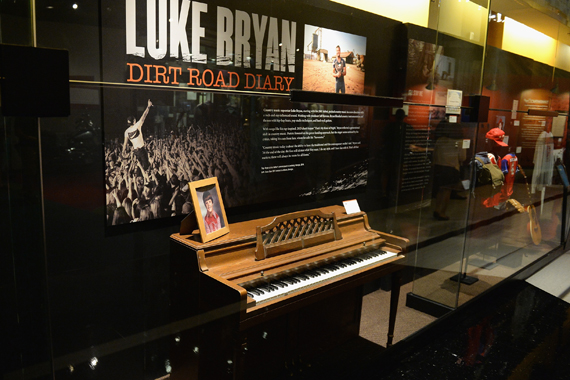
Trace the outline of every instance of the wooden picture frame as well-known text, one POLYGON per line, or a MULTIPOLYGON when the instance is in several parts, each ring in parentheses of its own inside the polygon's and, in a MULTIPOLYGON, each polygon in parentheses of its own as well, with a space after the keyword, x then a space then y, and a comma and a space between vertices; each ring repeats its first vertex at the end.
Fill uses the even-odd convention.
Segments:
POLYGON ((202 242, 204 243, 215 239, 230 232, 217 178, 212 176, 211 178, 190 182, 190 190, 197 222, 202 242), (211 199, 211 215, 208 219, 210 223, 205 222, 208 212, 206 202, 211 199), (219 223, 216 227, 216 219, 219 223))

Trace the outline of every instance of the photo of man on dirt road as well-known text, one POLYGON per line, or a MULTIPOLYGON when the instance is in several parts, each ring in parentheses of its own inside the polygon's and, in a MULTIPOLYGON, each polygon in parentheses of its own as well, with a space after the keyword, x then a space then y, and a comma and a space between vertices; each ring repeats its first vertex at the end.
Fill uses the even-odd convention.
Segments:
POLYGON ((310 91, 330 92, 352 94, 364 94, 364 60, 366 53, 366 38, 364 37, 314 26, 305 25, 305 48, 303 64, 303 90, 310 91))

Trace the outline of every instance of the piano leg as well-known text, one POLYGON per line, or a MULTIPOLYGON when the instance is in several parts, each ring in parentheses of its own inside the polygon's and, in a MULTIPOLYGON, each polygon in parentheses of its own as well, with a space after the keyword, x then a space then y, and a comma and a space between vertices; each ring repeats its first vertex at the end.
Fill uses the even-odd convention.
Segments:
POLYGON ((238 338, 236 346, 236 349, 234 349, 234 356, 233 375, 232 379, 239 380, 244 378, 243 376, 244 372, 246 357, 248 349, 247 344, 247 334, 244 332, 238 332, 238 338))
POLYGON ((390 307, 389 322, 387 340, 387 347, 390 347, 393 343, 395 324, 396 317, 399 299, 401 278, 401 271, 396 271, 391 274, 391 288, 390 307))

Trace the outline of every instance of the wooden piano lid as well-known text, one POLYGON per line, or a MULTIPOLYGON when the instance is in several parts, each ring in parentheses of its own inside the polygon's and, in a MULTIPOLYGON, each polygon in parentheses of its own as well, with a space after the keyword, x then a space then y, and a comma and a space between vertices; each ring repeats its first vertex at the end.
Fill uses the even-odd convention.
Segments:
MULTIPOLYGON (((277 216, 268 217, 236 223, 229 224, 229 233, 209 242, 203 243, 199 240, 199 234, 186 234, 182 235, 178 233, 171 235, 171 238, 196 250, 205 249, 227 245, 231 245, 244 242, 256 241, 256 228, 259 226, 264 226, 272 222, 277 216)), ((329 214, 334 212, 339 220, 349 217, 346 213, 343 206, 335 205, 317 209, 324 213, 329 214)), ((350 216, 364 214, 365 213, 359 213, 350 215, 350 216)))

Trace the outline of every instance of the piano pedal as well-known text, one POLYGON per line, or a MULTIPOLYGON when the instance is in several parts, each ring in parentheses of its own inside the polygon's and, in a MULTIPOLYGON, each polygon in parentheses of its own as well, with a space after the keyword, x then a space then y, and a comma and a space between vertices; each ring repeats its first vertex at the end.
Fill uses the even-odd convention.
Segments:
POLYGON ((284 363, 284 373, 286 373, 289 377, 293 377, 295 374, 293 370, 291 369, 291 365, 289 363, 287 359, 284 363))
POLYGON ((299 366, 302 368, 311 368, 311 364, 310 362, 306 362, 305 364, 304 360, 303 360, 299 358, 299 366))
POLYGON ((228 365, 226 370, 228 374, 232 374, 234 369, 233 361, 230 359, 228 360, 227 361, 227 365, 228 365))
POLYGON ((299 357, 296 358, 291 358, 285 361, 284 364, 285 373, 287 373, 290 377, 294 377, 303 375, 304 370, 311 368, 311 363, 306 363, 299 357))

